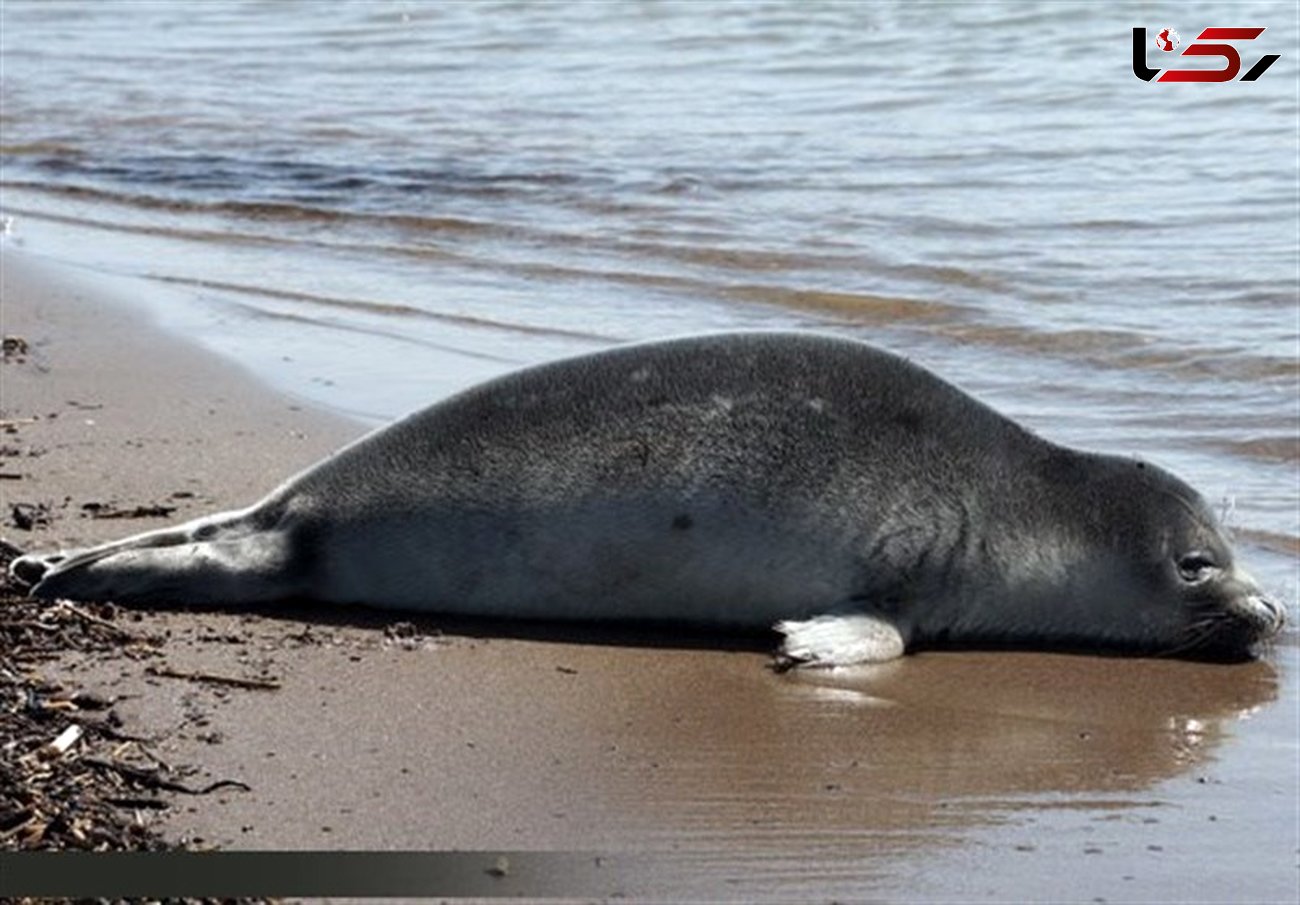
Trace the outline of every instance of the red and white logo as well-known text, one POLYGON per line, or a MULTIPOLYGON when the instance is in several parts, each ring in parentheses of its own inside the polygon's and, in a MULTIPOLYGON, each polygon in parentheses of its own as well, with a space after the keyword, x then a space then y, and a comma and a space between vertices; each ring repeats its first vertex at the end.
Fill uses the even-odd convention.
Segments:
MULTIPOLYGON (((1146 28, 1133 27, 1132 62, 1134 74, 1143 81, 1176 82, 1225 82, 1234 80, 1241 70, 1242 60, 1237 48, 1228 41, 1253 41, 1266 31, 1266 27, 1211 27, 1203 29, 1191 43, 1180 52, 1179 57, 1208 56, 1221 58, 1226 63, 1221 69, 1170 69, 1163 71, 1146 66, 1146 28)), ((1279 58, 1279 54, 1265 54, 1253 64, 1239 80, 1245 82, 1255 81, 1279 58)), ((1180 44, 1179 34, 1171 27, 1166 27, 1156 35, 1154 42, 1161 52, 1173 52, 1180 44)))

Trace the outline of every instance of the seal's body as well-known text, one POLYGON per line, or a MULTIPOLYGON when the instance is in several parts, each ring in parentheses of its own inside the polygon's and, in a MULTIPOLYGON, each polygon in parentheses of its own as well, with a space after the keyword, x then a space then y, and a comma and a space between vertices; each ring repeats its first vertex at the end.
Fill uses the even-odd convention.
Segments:
POLYGON ((256 602, 292 597, 454 613, 528 618, 669 620, 723 628, 779 625, 788 660, 833 663, 888 659, 913 646, 941 643, 1240 653, 1278 628, 1282 615, 1233 565, 1230 550, 1200 496, 1176 478, 1142 462, 1069 450, 1042 440, 919 366, 860 342, 799 333, 741 333, 633 345, 528 369, 478 386, 377 431, 290 480, 254 506, 79 552, 21 558, 12 571, 38 596, 129 601, 256 602))

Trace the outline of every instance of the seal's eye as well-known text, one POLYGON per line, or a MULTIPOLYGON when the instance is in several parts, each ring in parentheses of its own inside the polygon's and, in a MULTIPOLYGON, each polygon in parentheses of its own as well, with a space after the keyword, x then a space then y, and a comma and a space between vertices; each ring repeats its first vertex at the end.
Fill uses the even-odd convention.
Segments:
POLYGON ((1191 583, 1203 581, 1219 569, 1209 553, 1197 551, 1182 556, 1177 563, 1177 567, 1180 577, 1185 581, 1191 583))

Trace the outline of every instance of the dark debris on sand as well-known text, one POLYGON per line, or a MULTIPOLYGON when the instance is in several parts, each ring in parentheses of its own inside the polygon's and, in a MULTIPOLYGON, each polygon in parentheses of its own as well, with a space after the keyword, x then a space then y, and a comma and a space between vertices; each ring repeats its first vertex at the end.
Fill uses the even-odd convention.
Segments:
POLYGON ((153 658, 159 656, 163 639, 133 628, 122 610, 110 604, 88 605, 30 600, 8 581, 8 565, 21 551, 0 540, 0 851, 160 851, 178 848, 153 830, 148 816, 171 806, 164 793, 205 794, 229 782, 194 789, 183 782, 177 771, 151 753, 149 741, 126 733, 110 699, 66 684, 52 667, 67 653, 92 653, 99 657, 153 658))
MULTIPOLYGON (((69 652, 89 652, 101 656, 141 658, 157 656, 162 640, 131 629, 114 605, 87 606, 29 600, 8 581, 8 565, 21 551, 0 540, 0 851, 161 851, 179 849, 153 830, 146 815, 170 807, 161 792, 207 793, 225 782, 195 790, 176 780, 175 771, 150 753, 148 741, 124 733, 112 701, 42 674, 44 669, 69 652)), ((172 898, 143 900, 173 903, 267 902, 271 899, 172 898)), ((77 900, 95 903, 128 901, 104 898, 77 900)), ((19 897, 13 901, 24 905, 38 900, 19 897)))
POLYGON ((67 652, 90 652, 106 656, 149 656, 159 643, 118 623, 116 607, 30 601, 7 581, 8 564, 20 552, 6 543, 0 546, 0 703, 0 850, 159 850, 169 847, 147 826, 146 811, 167 806, 140 777, 112 768, 115 763, 162 773, 166 767, 150 760, 146 744, 123 733, 112 702, 44 674, 43 668, 67 652))

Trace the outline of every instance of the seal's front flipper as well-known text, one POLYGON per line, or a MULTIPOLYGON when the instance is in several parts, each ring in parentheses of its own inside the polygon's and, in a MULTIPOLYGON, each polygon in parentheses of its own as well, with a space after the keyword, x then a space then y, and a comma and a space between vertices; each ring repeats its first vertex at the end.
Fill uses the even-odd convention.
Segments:
POLYGON ((796 667, 830 667, 882 662, 900 657, 904 653, 905 642, 898 628, 892 623, 878 616, 859 613, 836 615, 821 615, 808 620, 788 620, 777 623, 774 629, 785 636, 776 658, 776 668, 782 671, 796 667))

